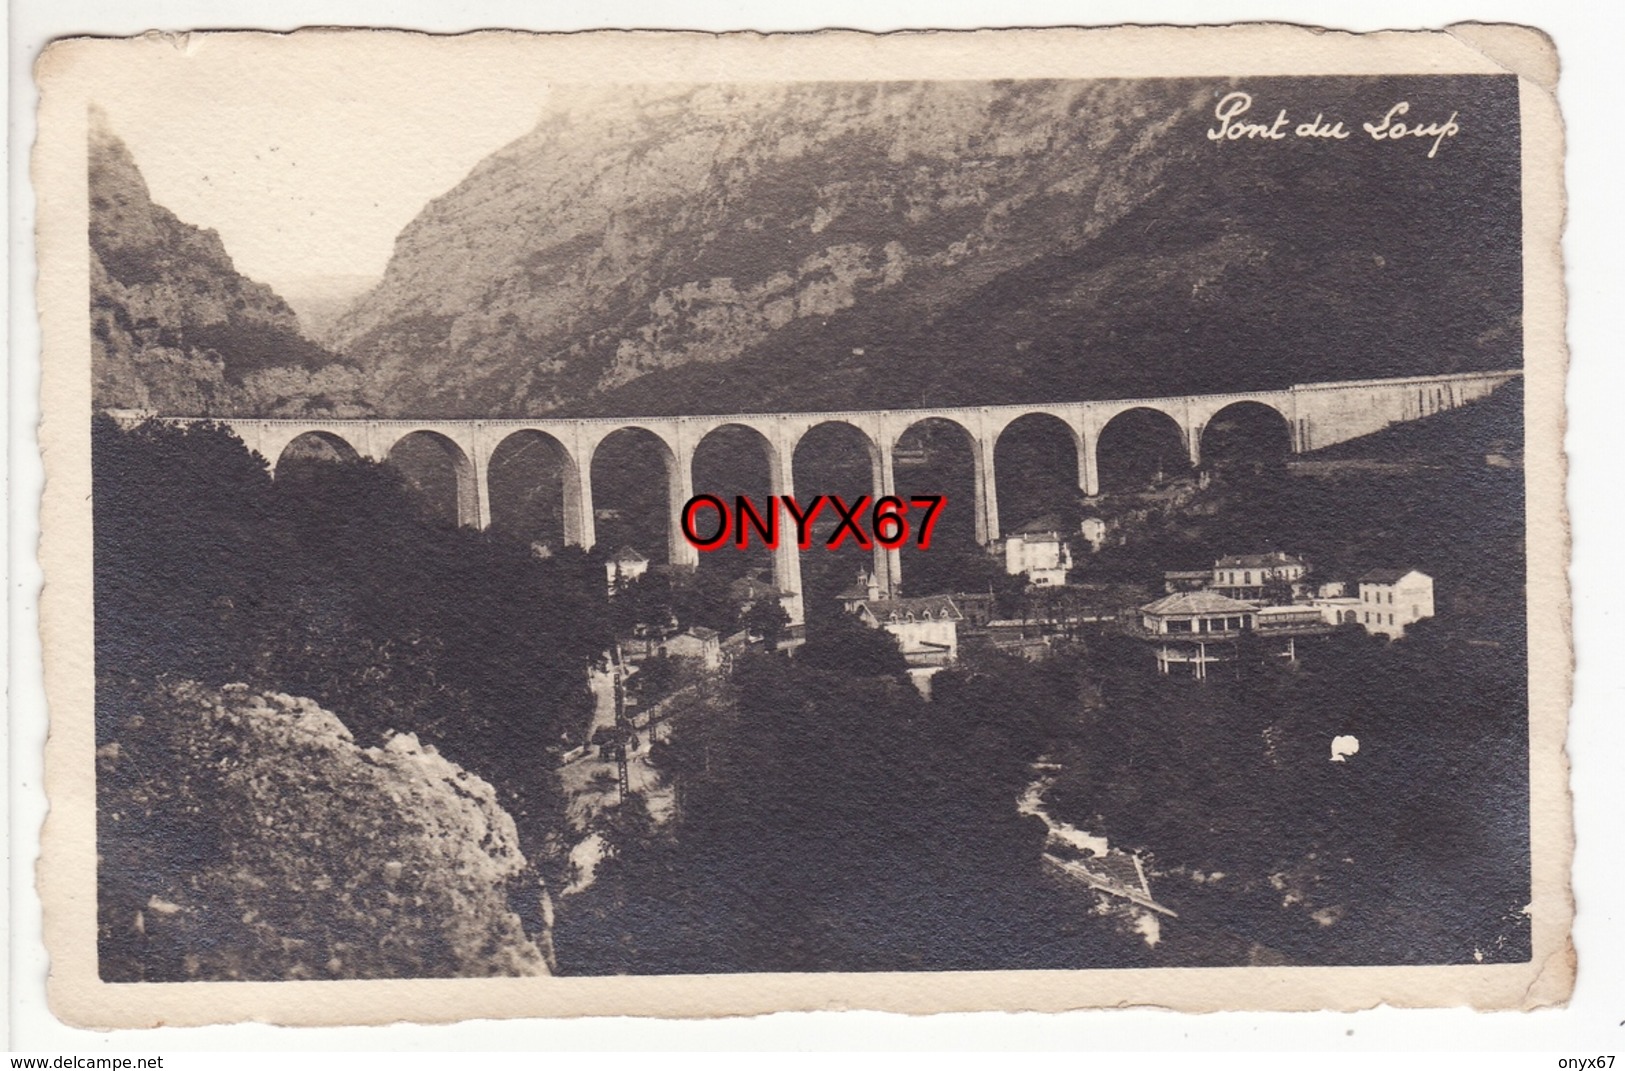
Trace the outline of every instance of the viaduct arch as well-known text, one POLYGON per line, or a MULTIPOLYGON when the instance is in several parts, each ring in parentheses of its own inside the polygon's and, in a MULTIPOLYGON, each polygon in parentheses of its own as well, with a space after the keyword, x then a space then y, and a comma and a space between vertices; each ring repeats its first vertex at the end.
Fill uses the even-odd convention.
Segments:
MULTIPOLYGON (((409 435, 428 435, 445 448, 457 479, 458 522, 483 529, 492 523, 488 471, 498 448, 513 436, 534 432, 558 445, 564 456, 565 541, 588 548, 596 544, 591 463, 600 445, 617 432, 635 428, 654 436, 665 449, 669 548, 672 564, 693 566, 698 555, 680 536, 678 514, 693 492, 694 453, 707 434, 732 424, 756 432, 767 445, 772 494, 795 494, 794 454, 809 431, 830 422, 850 425, 864 436, 870 448, 870 487, 851 491, 879 496, 895 493, 895 451, 904 431, 928 418, 951 422, 966 431, 974 457, 976 538, 985 545, 1000 538, 996 448, 1001 435, 1018 419, 1039 413, 1055 417, 1071 432, 1078 453, 1077 482, 1084 495, 1100 494, 1098 447, 1103 433, 1115 418, 1133 409, 1151 409, 1168 417, 1177 428, 1191 465, 1201 462, 1204 429, 1226 409, 1244 402, 1269 407, 1286 422, 1291 453, 1302 453, 1373 433, 1391 425, 1470 404, 1522 374, 1518 370, 1304 384, 1273 391, 997 406, 632 418, 441 420, 359 419, 277 419, 158 416, 174 423, 215 422, 226 426, 275 468, 294 441, 310 435, 343 454, 345 447, 359 457, 382 461, 409 435)), ((775 585, 786 593, 785 604, 793 622, 803 622, 799 553, 787 548, 774 556, 775 585)), ((897 554, 876 548, 875 574, 884 592, 899 592, 902 580, 897 554)), ((113 417, 133 423, 154 414, 117 410, 113 417)))
POLYGON ((532 524, 531 535, 546 535, 540 523, 545 519, 551 529, 556 513, 559 538, 566 542, 581 529, 580 496, 582 481, 576 460, 565 445, 552 434, 535 429, 521 429, 508 434, 493 448, 487 469, 493 526, 505 524, 516 530, 532 524))
POLYGON ((1292 452, 1292 417, 1277 407, 1256 401, 1245 400, 1231 403, 1214 413, 1200 432, 1200 451, 1208 459, 1242 460, 1247 452, 1284 455, 1292 452))

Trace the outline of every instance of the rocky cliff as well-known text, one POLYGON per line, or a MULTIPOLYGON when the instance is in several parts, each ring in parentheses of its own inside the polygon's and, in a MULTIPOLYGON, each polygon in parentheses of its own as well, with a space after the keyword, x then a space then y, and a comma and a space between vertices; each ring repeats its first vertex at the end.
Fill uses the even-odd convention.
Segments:
POLYGON ((510 905, 529 902, 539 919, 541 890, 520 851, 513 818, 498 804, 494 788, 408 736, 394 736, 381 747, 361 748, 340 719, 308 699, 252 691, 242 684, 213 689, 190 681, 121 693, 104 721, 97 759, 100 947, 101 977, 110 981, 262 980, 547 974, 546 960, 510 905))
POLYGON ((147 408, 174 414, 270 414, 326 411, 350 416, 365 411, 357 402, 361 380, 355 369, 303 336, 293 310, 270 288, 238 274, 217 233, 189 225, 155 202, 129 150, 97 117, 89 134, 89 224, 93 391, 96 407, 147 408))
POLYGON ((1221 84, 1208 81, 780 84, 557 91, 537 128, 487 159, 404 230, 383 280, 336 324, 328 341, 364 367, 384 409, 466 416, 572 411, 684 411, 994 402, 1215 390, 1519 363, 1516 88, 1509 79, 1294 80, 1250 82, 1261 102, 1307 116, 1336 105, 1352 125, 1404 96, 1421 113, 1447 103, 1472 116, 1472 131, 1429 160, 1426 149, 1365 140, 1216 143, 1205 136, 1221 84))

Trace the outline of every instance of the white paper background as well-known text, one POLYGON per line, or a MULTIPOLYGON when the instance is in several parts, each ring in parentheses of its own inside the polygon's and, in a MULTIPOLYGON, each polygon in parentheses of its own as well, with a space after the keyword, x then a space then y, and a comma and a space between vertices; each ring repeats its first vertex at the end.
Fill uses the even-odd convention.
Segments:
MULTIPOLYGON (((1625 390, 1616 313, 1625 301, 1625 230, 1620 227, 1625 91, 1625 17, 1605 5, 1463 2, 1273 3, 1221 0, 1206 3, 846 0, 842 2, 580 3, 296 0, 292 2, 13 0, 9 14, 10 370, 7 437, 8 523, 10 848, 8 1050, 92 1053, 241 1049, 746 1049, 909 1048, 940 1049, 1309 1049, 1350 1052, 1390 1049, 1520 1050, 1590 1056, 1625 1049, 1625 802, 1619 761, 1625 756, 1625 675, 1618 670, 1625 599, 1615 429, 1625 390), (1575 941, 1581 962, 1574 1000, 1568 1008, 1526 1015, 1378 1010, 1350 1015, 1226 1015, 1182 1017, 1152 1012, 1094 1012, 1058 1016, 958 1015, 918 1019, 869 1013, 823 1013, 711 1022, 607 1021, 474 1023, 443 1027, 297 1031, 249 1026, 97 1034, 65 1028, 44 1007, 44 955, 32 872, 45 805, 39 779, 45 720, 35 616, 40 573, 34 560, 40 469, 32 430, 37 418, 38 356, 32 297, 32 213, 26 159, 33 137, 31 64, 45 42, 56 36, 225 27, 284 29, 323 24, 410 26, 446 32, 501 26, 563 30, 609 27, 788 30, 1113 24, 1117 22, 1212 23, 1272 19, 1355 30, 1440 27, 1464 19, 1537 25, 1554 37, 1563 66, 1559 98, 1568 125, 1570 214, 1565 240, 1571 307, 1569 400, 1577 677, 1570 745, 1577 810, 1575 941)), ((1555 1067, 1555 1060, 1531 1056, 1528 1066, 1555 1067)))

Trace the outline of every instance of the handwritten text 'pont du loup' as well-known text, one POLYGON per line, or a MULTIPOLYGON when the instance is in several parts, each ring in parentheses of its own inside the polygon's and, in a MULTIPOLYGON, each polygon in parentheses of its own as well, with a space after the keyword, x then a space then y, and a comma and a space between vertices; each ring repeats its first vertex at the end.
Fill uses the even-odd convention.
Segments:
MULTIPOLYGON (((1247 92, 1233 91, 1224 96, 1217 104, 1214 113, 1219 125, 1207 129, 1207 137, 1213 141, 1260 140, 1282 140, 1291 137, 1345 140, 1353 133, 1340 121, 1328 121, 1322 113, 1317 113, 1313 120, 1292 124, 1285 109, 1281 109, 1273 122, 1263 122, 1242 118, 1252 109, 1253 99, 1247 92)), ((1410 110, 1410 102, 1400 101, 1392 106, 1378 121, 1361 123, 1361 128, 1375 141, 1432 138, 1427 157, 1434 158, 1442 141, 1459 133, 1455 111, 1443 122, 1418 123, 1404 121, 1410 110)))

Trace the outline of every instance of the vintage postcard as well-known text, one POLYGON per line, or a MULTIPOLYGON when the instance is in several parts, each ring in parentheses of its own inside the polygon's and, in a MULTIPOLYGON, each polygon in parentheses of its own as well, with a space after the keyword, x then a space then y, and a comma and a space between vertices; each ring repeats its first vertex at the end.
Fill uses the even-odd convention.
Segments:
POLYGON ((41 886, 55 1014, 72 1024, 351 1023, 574 1015, 710 1016, 838 1007, 916 1012, 1152 1005, 1181 1009, 1528 1008, 1564 1002, 1573 982, 1565 733, 1570 676, 1563 454, 1562 138, 1551 44, 1532 29, 1482 26, 1364 36, 1255 25, 872 35, 233 33, 58 41, 43 54, 35 181, 44 354, 43 626, 51 726, 41 886))

